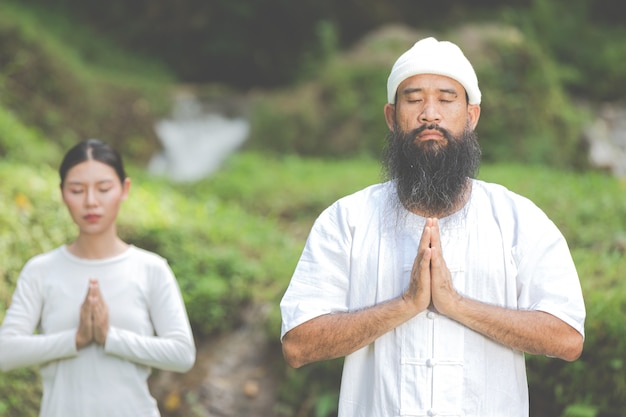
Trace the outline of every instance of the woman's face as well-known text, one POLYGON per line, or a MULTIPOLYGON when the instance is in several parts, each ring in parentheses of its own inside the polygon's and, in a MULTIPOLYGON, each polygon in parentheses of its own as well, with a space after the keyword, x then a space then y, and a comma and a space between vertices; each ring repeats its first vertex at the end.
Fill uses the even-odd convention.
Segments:
POLYGON ((127 198, 131 181, 127 178, 122 184, 113 167, 95 160, 87 160, 72 167, 68 172, 64 180, 62 188, 62 198, 67 207, 72 218, 79 228, 81 234, 94 235, 100 235, 115 230, 115 223, 121 202, 127 198))

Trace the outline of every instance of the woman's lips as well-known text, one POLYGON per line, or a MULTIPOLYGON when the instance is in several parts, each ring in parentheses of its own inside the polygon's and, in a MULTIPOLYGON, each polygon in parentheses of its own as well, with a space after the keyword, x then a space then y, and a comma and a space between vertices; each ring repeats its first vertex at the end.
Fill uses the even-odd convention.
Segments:
POLYGON ((84 217, 84 218, 87 222, 92 223, 94 223, 98 221, 101 217, 100 215, 94 214, 89 214, 85 216, 84 217))

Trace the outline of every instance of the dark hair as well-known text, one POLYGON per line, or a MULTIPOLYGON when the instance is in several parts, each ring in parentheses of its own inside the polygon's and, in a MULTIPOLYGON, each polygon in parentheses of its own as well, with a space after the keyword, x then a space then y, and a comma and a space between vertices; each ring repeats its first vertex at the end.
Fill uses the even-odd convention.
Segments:
POLYGON ((106 143, 97 139, 89 139, 79 143, 70 149, 65 155, 60 166, 59 171, 62 187, 68 172, 72 167, 88 160, 95 160, 103 163, 113 168, 122 183, 126 180, 126 176, 121 157, 116 150, 106 143))

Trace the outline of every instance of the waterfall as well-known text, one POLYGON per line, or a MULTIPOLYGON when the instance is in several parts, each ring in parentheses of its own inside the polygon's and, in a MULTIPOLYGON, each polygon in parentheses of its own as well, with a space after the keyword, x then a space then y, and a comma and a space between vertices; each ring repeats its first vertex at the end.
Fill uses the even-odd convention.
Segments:
POLYGON ((162 151, 152 157, 148 167, 149 172, 155 175, 165 176, 174 181, 181 182, 191 182, 199 180, 208 176, 218 169, 221 163, 244 143, 249 133, 249 122, 242 117, 230 118, 214 110, 207 111, 200 100, 194 95, 189 92, 176 96, 171 117, 157 121, 155 130, 162 146, 162 151))

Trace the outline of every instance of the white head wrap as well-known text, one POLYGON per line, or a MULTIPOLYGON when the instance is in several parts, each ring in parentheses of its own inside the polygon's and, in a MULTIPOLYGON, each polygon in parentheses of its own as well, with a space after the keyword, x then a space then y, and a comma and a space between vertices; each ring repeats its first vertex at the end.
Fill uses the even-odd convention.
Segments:
POLYGON ((395 63, 388 78, 387 87, 388 103, 394 104, 397 90, 400 83, 409 77, 420 74, 435 74, 449 77, 460 83, 465 89, 469 99, 469 104, 481 104, 481 95, 476 74, 471 64, 457 45, 447 41, 438 41, 434 38, 430 37, 416 42, 413 47, 401 55, 395 63))

